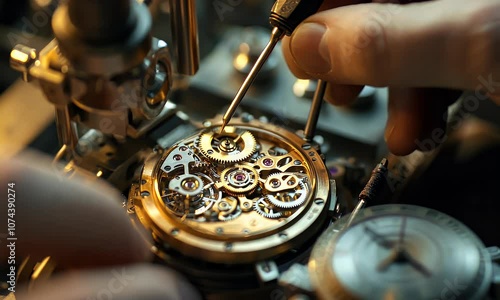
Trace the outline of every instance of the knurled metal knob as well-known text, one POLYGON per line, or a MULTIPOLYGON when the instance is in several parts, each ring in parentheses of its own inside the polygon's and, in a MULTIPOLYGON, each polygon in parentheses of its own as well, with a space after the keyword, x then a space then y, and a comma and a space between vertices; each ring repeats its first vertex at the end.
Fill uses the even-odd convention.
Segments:
POLYGON ((23 80, 27 82, 31 80, 31 78, 29 74, 29 70, 32 65, 37 61, 37 50, 33 48, 23 45, 19 44, 14 47, 10 54, 10 66, 15 70, 21 72, 23 76, 23 80))

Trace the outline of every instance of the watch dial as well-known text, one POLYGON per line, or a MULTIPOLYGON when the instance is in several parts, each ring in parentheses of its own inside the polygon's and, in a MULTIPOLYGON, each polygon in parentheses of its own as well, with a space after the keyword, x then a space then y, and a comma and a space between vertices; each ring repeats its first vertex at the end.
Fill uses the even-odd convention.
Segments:
MULTIPOLYGON (((316 276, 321 280, 334 282, 337 289, 336 293, 349 295, 350 299, 441 299, 443 295, 460 299, 476 299, 485 289, 489 271, 488 256, 483 245, 471 231, 458 221, 436 211, 420 207, 403 205, 384 205, 369 208, 362 212, 351 226, 337 232, 330 236, 331 240, 321 248, 327 257, 328 266, 324 268, 330 276, 316 276)), ((316 248, 316 263, 321 263, 320 254, 316 248)))

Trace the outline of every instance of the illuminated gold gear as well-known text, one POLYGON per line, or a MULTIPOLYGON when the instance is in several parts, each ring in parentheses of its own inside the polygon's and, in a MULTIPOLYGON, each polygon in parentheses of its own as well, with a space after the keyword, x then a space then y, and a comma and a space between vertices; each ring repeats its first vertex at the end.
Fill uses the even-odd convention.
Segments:
POLYGON ((221 181, 216 183, 217 188, 223 187, 228 194, 235 196, 249 193, 253 192, 258 185, 259 181, 259 176, 256 170, 249 164, 241 165, 238 164, 227 168, 222 171, 220 179, 221 181))
POLYGON ((215 132, 211 131, 203 133, 199 138, 198 145, 201 152, 205 157, 222 164, 236 163, 250 158, 256 151, 257 142, 251 132, 245 131, 239 134, 234 127, 226 127, 222 133, 215 132))
POLYGON ((269 202, 275 206, 282 209, 291 209, 296 208, 303 204, 306 200, 309 192, 307 186, 304 182, 300 181, 296 187, 292 191, 288 191, 280 192, 273 194, 268 194, 266 197, 269 202))
POLYGON ((238 200, 236 198, 230 197, 224 197, 215 202, 213 209, 217 214, 218 216, 218 220, 223 221, 228 221, 233 220, 239 216, 240 214, 241 216, 242 211, 238 204, 238 200))
POLYGON ((279 218, 285 215, 284 214, 284 213, 278 210, 276 210, 276 207, 269 203, 265 197, 258 200, 254 203, 254 210, 258 213, 264 217, 271 219, 279 218))

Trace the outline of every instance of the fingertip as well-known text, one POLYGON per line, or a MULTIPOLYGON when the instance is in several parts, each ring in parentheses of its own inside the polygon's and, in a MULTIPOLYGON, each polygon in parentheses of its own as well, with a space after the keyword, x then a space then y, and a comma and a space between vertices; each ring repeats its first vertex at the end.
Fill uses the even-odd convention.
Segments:
POLYGON ((412 153, 416 148, 415 140, 420 136, 421 122, 420 118, 420 108, 418 99, 415 95, 413 89, 405 88, 389 88, 388 119, 384 137, 390 152, 398 156, 412 153))
POLYGON ((385 135, 386 142, 390 151, 396 155, 405 155, 409 154, 415 150, 428 151, 433 150, 442 144, 446 138, 446 127, 448 106, 457 100, 461 92, 456 90, 429 88, 389 88, 389 115, 385 135))
POLYGON ((323 75, 327 74, 331 71, 330 52, 330 48, 328 44, 327 26, 321 22, 308 22, 306 21, 298 26, 293 33, 290 40, 289 50, 293 60, 299 69, 307 74, 313 75, 323 75))
POLYGON ((325 100, 334 105, 339 106, 346 106, 354 102, 357 98, 362 90, 364 86, 360 85, 345 85, 332 83, 328 83, 325 95, 325 100))
POLYGON ((391 153, 398 156, 403 156, 407 155, 411 153, 417 149, 414 137, 415 135, 406 133, 408 132, 408 128, 403 128, 394 126, 392 127, 387 127, 385 135, 386 136, 385 140, 388 148, 391 153))
POLYGON ((61 273, 40 284, 35 285, 28 290, 19 287, 23 291, 15 294, 19 299, 32 300, 53 300, 105 299, 128 300, 135 299, 152 300, 163 299, 168 300, 191 299, 196 300, 201 298, 199 292, 181 275, 165 267, 154 265, 138 264, 136 265, 126 265, 88 271, 76 271, 61 273))
POLYGON ((16 234, 21 237, 18 242, 18 255, 36 258, 51 256, 59 268, 81 268, 137 262, 148 260, 153 256, 150 250, 149 237, 140 233, 133 225, 122 204, 126 199, 120 192, 104 181, 94 176, 86 176, 75 173, 70 179, 62 171, 52 165, 49 158, 36 153, 29 153, 1 163, 8 174, 2 172, 2 183, 7 180, 16 183, 16 234))
POLYGON ((290 46, 290 37, 285 36, 282 40, 282 50, 285 61, 289 69, 292 73, 295 76, 300 79, 309 79, 313 78, 310 75, 306 73, 299 67, 291 53, 290 46))

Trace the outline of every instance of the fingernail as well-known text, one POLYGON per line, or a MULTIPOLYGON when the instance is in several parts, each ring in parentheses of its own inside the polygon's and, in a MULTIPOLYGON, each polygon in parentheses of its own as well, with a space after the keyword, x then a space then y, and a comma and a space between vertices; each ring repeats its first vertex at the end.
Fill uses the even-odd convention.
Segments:
POLYGON ((291 40, 290 50, 295 62, 301 69, 307 73, 316 74, 328 73, 331 70, 329 53, 325 36, 327 29, 323 24, 313 23, 306 23, 299 26, 293 34, 291 40))

